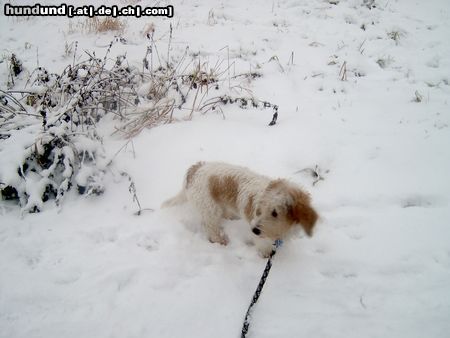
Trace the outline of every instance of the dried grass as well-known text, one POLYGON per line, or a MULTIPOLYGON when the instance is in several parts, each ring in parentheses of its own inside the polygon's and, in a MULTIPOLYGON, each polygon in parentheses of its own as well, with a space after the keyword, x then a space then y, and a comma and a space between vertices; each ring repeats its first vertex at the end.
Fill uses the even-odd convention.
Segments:
POLYGON ((125 30, 127 26, 127 22, 118 18, 108 17, 95 17, 91 18, 87 18, 82 21, 69 20, 69 24, 68 33, 72 34, 76 32, 80 32, 90 34, 94 33, 95 34, 107 32, 116 32, 122 34, 125 30))
POLYGON ((110 31, 114 31, 118 32, 123 33, 126 27, 126 23, 118 18, 108 17, 100 18, 96 17, 86 19, 86 28, 89 33, 101 33, 110 31))

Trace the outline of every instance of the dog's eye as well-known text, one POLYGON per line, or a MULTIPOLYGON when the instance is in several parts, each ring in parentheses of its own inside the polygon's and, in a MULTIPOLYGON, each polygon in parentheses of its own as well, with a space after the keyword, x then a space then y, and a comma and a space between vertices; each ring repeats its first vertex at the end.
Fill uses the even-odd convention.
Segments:
POLYGON ((273 210, 272 213, 272 215, 275 219, 278 215, 277 213, 276 210, 273 210))

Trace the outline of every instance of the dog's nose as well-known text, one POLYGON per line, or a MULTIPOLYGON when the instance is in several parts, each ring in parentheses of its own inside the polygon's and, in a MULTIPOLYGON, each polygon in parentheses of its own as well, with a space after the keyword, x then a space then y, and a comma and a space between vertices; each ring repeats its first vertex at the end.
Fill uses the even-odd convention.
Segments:
POLYGON ((261 234, 261 230, 255 227, 255 228, 252 229, 252 232, 256 235, 260 235, 261 234))

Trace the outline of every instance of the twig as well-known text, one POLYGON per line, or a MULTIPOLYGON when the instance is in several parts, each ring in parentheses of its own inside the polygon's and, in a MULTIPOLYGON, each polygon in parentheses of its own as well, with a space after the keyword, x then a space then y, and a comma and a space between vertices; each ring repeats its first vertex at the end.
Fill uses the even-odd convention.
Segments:
POLYGON ((346 81, 347 79, 347 66, 346 68, 347 63, 345 60, 344 63, 342 65, 340 69, 339 76, 341 81, 346 81))
POLYGON ((361 305, 364 309, 368 309, 367 308, 363 300, 363 296, 361 294, 359 301, 360 299, 360 303, 361 305))
POLYGON ((294 65, 294 51, 292 51, 291 54, 290 59, 288 63, 288 65, 291 64, 289 65, 294 65))

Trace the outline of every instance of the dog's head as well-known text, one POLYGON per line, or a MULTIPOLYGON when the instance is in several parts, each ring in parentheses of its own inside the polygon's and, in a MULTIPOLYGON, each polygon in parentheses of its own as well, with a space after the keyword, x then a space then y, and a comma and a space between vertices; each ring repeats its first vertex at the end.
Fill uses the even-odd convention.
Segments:
POLYGON ((304 230, 308 236, 312 236, 314 226, 317 220, 318 216, 315 210, 310 206, 310 196, 299 188, 285 180, 279 179, 271 182, 266 189, 263 195, 255 204, 255 212, 254 217, 251 223, 252 227, 252 231, 255 235, 273 240, 285 238, 296 226, 300 225, 304 230))

